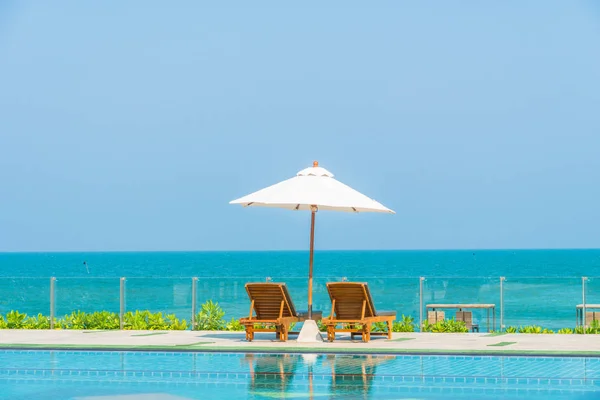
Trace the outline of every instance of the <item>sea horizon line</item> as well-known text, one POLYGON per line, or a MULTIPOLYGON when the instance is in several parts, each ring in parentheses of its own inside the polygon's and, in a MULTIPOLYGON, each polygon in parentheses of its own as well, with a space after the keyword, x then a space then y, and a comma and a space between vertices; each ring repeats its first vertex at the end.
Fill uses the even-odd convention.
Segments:
MULTIPOLYGON (((217 253, 307 253, 310 249, 220 249, 218 250, 28 250, 0 251, 0 254, 73 254, 82 253, 93 254, 116 253, 217 253)), ((506 251, 570 251, 574 250, 585 251, 589 251, 600 250, 600 248, 588 247, 524 247, 520 248, 433 248, 411 249, 323 249, 315 250, 315 253, 340 252, 483 252, 506 251)))

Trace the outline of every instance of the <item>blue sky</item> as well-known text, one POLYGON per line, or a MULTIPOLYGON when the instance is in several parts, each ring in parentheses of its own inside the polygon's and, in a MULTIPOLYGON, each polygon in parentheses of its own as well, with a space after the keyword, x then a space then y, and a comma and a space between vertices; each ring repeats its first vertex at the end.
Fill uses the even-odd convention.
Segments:
POLYGON ((317 249, 386 249, 600 247, 600 6, 591 1, 423 2, 382 1, 374 5, 349 1, 290 5, 286 2, 179 2, 175 5, 150 1, 59 2, 5 1, 0 4, 0 251, 306 249, 308 244, 309 214, 282 210, 244 209, 228 205, 228 201, 291 176, 317 159, 342 181, 398 211, 396 216, 319 213, 317 221, 317 249))

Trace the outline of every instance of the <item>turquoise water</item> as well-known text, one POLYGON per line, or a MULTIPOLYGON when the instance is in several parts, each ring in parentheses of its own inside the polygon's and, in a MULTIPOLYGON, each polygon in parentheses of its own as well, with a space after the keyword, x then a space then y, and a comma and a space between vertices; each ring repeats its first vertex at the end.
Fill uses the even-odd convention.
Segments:
MULTIPOLYGON (((49 313, 49 277, 56 276, 56 304, 58 316, 73 311, 119 310, 119 277, 126 277, 126 305, 128 310, 143 309, 175 313, 189 320, 191 312, 191 277, 198 277, 198 304, 210 299, 219 302, 229 317, 239 318, 247 313, 248 301, 243 285, 250 281, 264 281, 266 277, 287 283, 298 308, 306 308, 307 264, 308 252, 144 252, 136 253, 0 253, 0 313, 15 309, 30 313, 49 313)), ((500 320, 500 276, 506 277, 503 288, 505 325, 540 324, 554 329, 575 326, 575 306, 582 302, 582 276, 587 276, 586 303, 600 303, 600 254, 600 250, 506 250, 480 251, 345 251, 317 252, 315 256, 315 307, 327 311, 331 308, 324 283, 343 279, 368 282, 378 309, 391 309, 418 319, 420 299, 419 277, 426 277, 423 286, 423 303, 493 303, 497 305, 496 316, 500 320)), ((484 326, 485 316, 476 311, 473 316, 484 326)))
POLYGON ((220 399, 317 398, 470 399, 502 399, 506 398, 549 399, 591 399, 600 396, 600 358, 486 357, 408 356, 299 355, 212 353, 16 351, 0 351, 0 395, 8 399, 92 399, 96 396, 109 396, 138 395, 140 399, 220 399))

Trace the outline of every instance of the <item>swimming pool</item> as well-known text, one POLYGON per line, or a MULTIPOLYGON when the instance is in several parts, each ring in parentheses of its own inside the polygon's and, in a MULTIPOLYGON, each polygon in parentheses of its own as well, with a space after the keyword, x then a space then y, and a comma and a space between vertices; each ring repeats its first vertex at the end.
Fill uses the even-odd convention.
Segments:
POLYGON ((212 399, 335 398, 445 399, 450 397, 469 399, 519 398, 538 399, 584 399, 600 397, 600 358, 422 356, 277 354, 150 352, 8 351, 0 351, 0 399, 65 399, 90 400, 111 398, 155 400, 212 399))

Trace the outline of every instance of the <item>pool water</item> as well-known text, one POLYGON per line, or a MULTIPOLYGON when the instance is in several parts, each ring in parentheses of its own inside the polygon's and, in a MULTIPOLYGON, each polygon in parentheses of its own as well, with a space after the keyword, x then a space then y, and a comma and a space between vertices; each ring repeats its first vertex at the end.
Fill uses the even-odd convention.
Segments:
POLYGON ((0 399, 57 399, 98 400, 103 399, 152 400, 216 399, 334 398, 438 399, 454 398, 463 399, 592 399, 600 398, 600 358, 507 357, 346 355, 203 353, 177 352, 130 352, 16 351, 0 351, 0 399))

